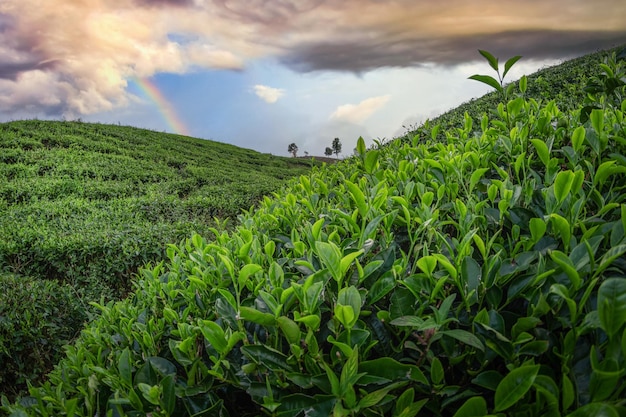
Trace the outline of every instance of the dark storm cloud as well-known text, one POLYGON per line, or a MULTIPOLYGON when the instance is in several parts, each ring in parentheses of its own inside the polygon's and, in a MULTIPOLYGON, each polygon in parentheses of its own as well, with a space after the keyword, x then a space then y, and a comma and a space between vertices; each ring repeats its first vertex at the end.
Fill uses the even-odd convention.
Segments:
POLYGON ((387 38, 344 41, 340 39, 329 41, 301 45, 284 55, 281 60, 284 64, 297 71, 304 72, 327 70, 344 71, 359 73, 383 67, 413 67, 428 64, 455 65, 482 58, 477 53, 477 49, 485 49, 504 59, 516 55, 521 55, 526 59, 533 60, 566 58, 626 44, 626 31, 616 32, 586 31, 558 31, 542 30, 540 31, 514 31, 457 37, 425 38, 410 38, 399 40, 391 40, 387 38))

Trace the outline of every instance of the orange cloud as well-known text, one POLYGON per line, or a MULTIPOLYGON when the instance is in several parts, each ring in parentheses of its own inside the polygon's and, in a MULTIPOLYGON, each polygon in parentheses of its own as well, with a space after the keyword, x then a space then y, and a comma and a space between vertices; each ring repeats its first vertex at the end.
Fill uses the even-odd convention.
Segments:
POLYGON ((626 42, 626 3, 622 0, 597 0, 593 2, 488 0, 469 2, 462 0, 388 0, 75 0, 1 0, 0 12, 0 111, 9 112, 29 107, 50 114, 87 114, 126 105, 130 99, 127 92, 127 80, 133 77, 147 77, 161 72, 181 73, 209 68, 242 71, 248 62, 261 57, 277 57, 280 62, 298 71, 326 70, 363 72, 383 67, 410 67, 427 63, 453 65, 476 59, 476 48, 487 49, 501 55, 522 54, 528 59, 579 55, 585 52, 626 42))

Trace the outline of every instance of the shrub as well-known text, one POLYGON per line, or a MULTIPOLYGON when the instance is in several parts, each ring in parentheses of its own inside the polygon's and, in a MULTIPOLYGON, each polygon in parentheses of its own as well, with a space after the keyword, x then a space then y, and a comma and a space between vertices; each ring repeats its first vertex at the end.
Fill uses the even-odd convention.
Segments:
POLYGON ((11 275, 0 275, 0 286, 3 290, 0 294, 0 364, 0 391, 12 397, 19 393, 25 393, 28 381, 36 380, 51 370, 53 365, 63 356, 63 346, 73 340, 77 334, 75 329, 79 329, 87 319, 85 307, 77 297, 75 292, 70 286, 49 280, 37 280, 11 275))
MULTIPOLYGON (((165 262, 143 272, 132 297, 121 303, 96 306, 103 312, 82 334, 42 387, 35 388, 18 404, 3 403, 7 412, 41 415, 273 415, 468 416, 494 414, 517 416, 562 415, 623 415, 626 386, 626 202, 624 198, 626 163, 626 101, 591 110, 588 122, 580 123, 580 108, 562 113, 554 102, 545 103, 519 96, 498 106, 494 116, 466 117, 455 129, 423 128, 411 139, 368 150, 360 139, 356 158, 299 178, 285 191, 264 199, 255 213, 244 216, 233 233, 215 231, 211 241, 197 234, 183 244, 169 246, 165 262)), ((613 61, 611 71, 624 76, 623 64, 613 61)))

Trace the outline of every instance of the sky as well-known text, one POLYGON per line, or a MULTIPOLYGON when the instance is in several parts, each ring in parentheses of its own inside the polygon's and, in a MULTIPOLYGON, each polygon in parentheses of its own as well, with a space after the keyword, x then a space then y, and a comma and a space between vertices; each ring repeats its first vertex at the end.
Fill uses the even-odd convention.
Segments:
POLYGON ((266 153, 286 156, 289 143, 297 143, 299 154, 322 155, 336 136, 343 142, 343 155, 350 155, 360 135, 369 143, 402 135, 407 129, 489 91, 489 87, 467 78, 473 74, 491 74, 491 70, 476 50, 484 48, 500 58, 501 63, 515 54, 524 56, 506 77, 511 80, 571 58, 626 43, 626 1, 620 0, 123 0, 0 0, 0 121, 27 119, 77 120, 128 125, 225 142, 266 153))

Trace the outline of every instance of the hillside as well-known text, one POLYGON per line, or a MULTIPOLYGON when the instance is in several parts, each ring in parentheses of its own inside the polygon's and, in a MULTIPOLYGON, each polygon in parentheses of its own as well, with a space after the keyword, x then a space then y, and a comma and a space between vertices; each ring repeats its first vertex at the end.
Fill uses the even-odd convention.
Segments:
POLYGON ((0 124, 0 285, 11 290, 0 293, 0 363, 12 378, 0 371, 0 387, 24 387, 26 380, 46 370, 60 353, 63 342, 72 339, 86 319, 88 302, 121 297, 131 289, 131 280, 141 266, 161 261, 165 256, 166 245, 188 238, 195 232, 210 237, 212 228, 231 230, 238 215, 258 202, 262 196, 280 189, 289 178, 307 173, 316 162, 271 156, 221 143, 123 126, 70 122, 28 120, 0 124), (15 341, 11 334, 21 334, 15 341))
POLYGON ((593 68, 565 63, 537 81, 550 97, 531 97, 532 81, 524 79, 512 85, 510 93, 488 108, 467 106, 461 114, 419 127, 410 135, 369 150, 360 139, 354 157, 294 178, 286 188, 262 199, 254 211, 242 215, 234 230, 196 235, 168 249, 164 262, 144 268, 131 296, 117 303, 94 303, 101 313, 72 344, 44 385, 30 389, 30 395, 13 404, 3 400, 3 411, 17 415, 196 416, 200 415, 345 416, 613 416, 625 415, 626 369, 626 109, 626 63, 610 51, 599 55, 593 68), (583 74, 569 89, 586 93, 570 100, 566 90, 552 98, 551 76, 568 78, 570 73, 583 74))

